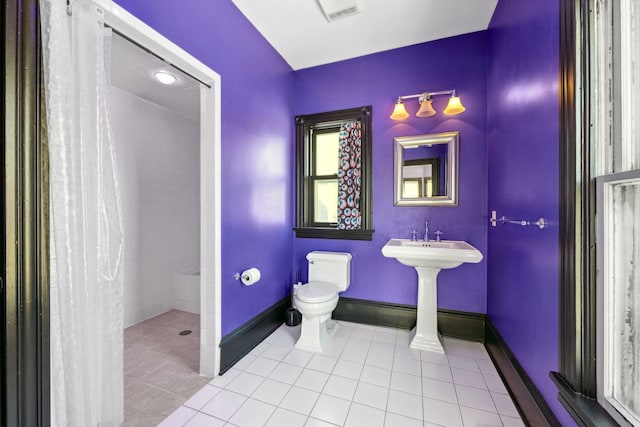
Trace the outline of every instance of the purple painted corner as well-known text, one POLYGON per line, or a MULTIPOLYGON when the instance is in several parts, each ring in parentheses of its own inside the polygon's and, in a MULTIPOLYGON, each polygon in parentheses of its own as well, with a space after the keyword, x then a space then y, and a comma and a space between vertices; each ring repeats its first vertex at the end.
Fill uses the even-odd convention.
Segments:
POLYGON ((489 28, 488 117, 488 134, 489 178, 488 195, 489 209, 511 218, 533 220, 543 217, 549 221, 550 227, 543 229, 506 224, 490 227, 488 243, 488 315, 563 425, 570 426, 575 424, 557 399, 557 390, 547 374, 558 367, 558 289, 559 137, 558 85, 559 65, 559 0, 528 2, 516 0, 500 0, 489 28))

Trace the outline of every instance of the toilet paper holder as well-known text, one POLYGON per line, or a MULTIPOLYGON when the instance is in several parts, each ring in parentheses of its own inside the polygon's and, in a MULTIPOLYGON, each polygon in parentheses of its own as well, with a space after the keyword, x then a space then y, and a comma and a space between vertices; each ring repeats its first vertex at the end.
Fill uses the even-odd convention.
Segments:
POLYGON ((258 269, 254 267, 255 268, 250 268, 241 272, 236 272, 233 276, 234 279, 242 282, 246 286, 251 286, 260 280, 261 274, 258 269))

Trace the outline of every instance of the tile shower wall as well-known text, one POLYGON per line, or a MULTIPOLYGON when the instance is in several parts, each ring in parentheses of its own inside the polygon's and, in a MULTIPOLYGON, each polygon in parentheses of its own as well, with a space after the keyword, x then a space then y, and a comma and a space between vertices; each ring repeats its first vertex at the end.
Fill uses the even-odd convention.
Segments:
MULTIPOLYGON (((390 237, 410 237, 412 228, 424 233, 424 220, 429 220, 431 232, 443 230, 445 239, 469 241, 486 256, 487 220, 486 89, 487 52, 485 32, 479 32, 375 54, 354 59, 297 71, 295 114, 308 114, 366 105, 373 106, 373 220, 375 231, 373 241, 348 241, 313 239, 295 239, 294 246, 295 265, 305 278, 307 273, 305 254, 312 250, 348 251, 353 254, 351 287, 343 295, 348 297, 386 302, 415 305, 417 300, 417 278, 415 270, 382 256, 380 250, 390 237), (458 207, 393 207, 393 137, 460 131, 460 195, 458 207), (431 118, 411 118, 397 123, 389 118, 397 96, 456 88, 467 110, 462 115, 446 116, 441 113, 447 102, 446 96, 434 99, 434 107, 439 113, 431 118)), ((454 270, 442 270, 439 276, 438 307, 443 308, 484 313, 486 309, 486 259, 478 264, 466 264, 454 270)), ((417 102, 407 101, 407 109, 412 113, 417 112, 417 102)))
POLYGON ((119 89, 112 88, 112 111, 113 129, 120 183, 125 235, 127 240, 124 262, 124 325, 128 326, 172 309, 174 294, 174 274, 198 270, 200 261, 199 142, 199 124, 176 113, 141 99, 119 89))
POLYGON ((547 373, 558 368, 558 275, 559 145, 558 79, 559 71, 559 0, 524 2, 517 0, 500 0, 489 29, 488 118, 489 187, 489 208, 509 217, 527 219, 546 218, 551 225, 545 229, 505 225, 489 228, 488 301, 488 315, 564 426, 575 425, 557 399, 557 391, 547 373))

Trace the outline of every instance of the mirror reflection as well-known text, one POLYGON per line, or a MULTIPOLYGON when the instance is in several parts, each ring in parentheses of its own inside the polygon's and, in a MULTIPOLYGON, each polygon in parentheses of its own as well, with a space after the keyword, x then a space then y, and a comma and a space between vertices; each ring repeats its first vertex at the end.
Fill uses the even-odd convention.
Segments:
POLYGON ((454 132, 395 138, 395 205, 404 206, 419 206, 423 205, 438 206, 457 206, 457 173, 458 161, 457 157, 459 132, 454 132))

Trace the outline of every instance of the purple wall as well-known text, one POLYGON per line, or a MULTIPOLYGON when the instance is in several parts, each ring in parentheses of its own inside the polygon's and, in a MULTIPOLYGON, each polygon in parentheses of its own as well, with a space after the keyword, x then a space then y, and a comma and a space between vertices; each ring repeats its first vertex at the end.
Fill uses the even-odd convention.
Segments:
POLYGON ((222 335, 227 334, 288 294, 291 285, 293 177, 293 99, 294 77, 292 69, 230 1, 192 0, 178 4, 168 0, 118 0, 120 5, 221 75, 222 87, 222 335), (232 275, 249 267, 258 267, 262 273, 262 280, 253 287, 243 287, 232 275))
POLYGON ((517 0, 500 0, 488 30, 489 40, 488 102, 489 209, 511 218, 535 220, 542 216, 552 224, 544 230, 507 224, 489 228, 488 281, 488 315, 564 426, 575 425, 557 399, 557 391, 547 373, 558 368, 558 291, 559 133, 558 89, 559 63, 559 0, 540 0, 532 2, 517 0))
MULTIPOLYGON (((424 233, 424 221, 429 220, 431 233, 441 229, 445 239, 469 241, 486 256, 487 232, 486 81, 487 60, 486 32, 479 32, 302 70, 296 73, 295 115, 308 114, 368 105, 373 105, 373 220, 375 231, 373 241, 356 241, 313 239, 294 239, 295 268, 305 280, 307 273, 306 254, 313 250, 347 251, 353 254, 351 287, 341 295, 352 298, 415 305, 417 300, 417 275, 414 269, 382 256, 381 249, 390 237, 410 238, 412 228, 424 233), (441 132, 460 131, 460 198, 458 207, 393 207, 393 137, 441 132), (467 110, 461 115, 449 117, 441 114, 447 102, 446 96, 435 98, 434 106, 438 114, 430 118, 410 118, 399 123, 389 119, 397 96, 446 89, 457 89, 467 110)), ((443 270, 439 277, 438 305, 442 308, 484 313, 486 309, 486 261, 476 265, 467 264, 453 270, 443 270)), ((409 112, 416 113, 418 100, 405 103, 409 112)))

